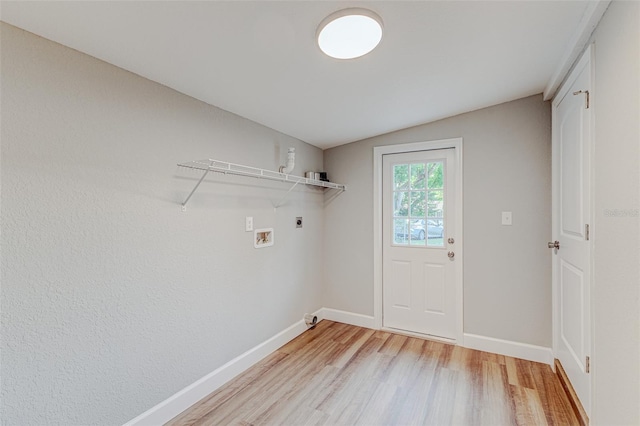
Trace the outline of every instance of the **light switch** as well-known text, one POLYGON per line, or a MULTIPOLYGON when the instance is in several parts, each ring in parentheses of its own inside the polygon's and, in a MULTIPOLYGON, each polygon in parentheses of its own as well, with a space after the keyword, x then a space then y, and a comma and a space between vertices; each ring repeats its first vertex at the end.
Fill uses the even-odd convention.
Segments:
POLYGON ((502 212, 502 225, 511 226, 512 224, 512 212, 502 212))
POLYGON ((245 220, 245 231, 248 232, 253 231, 253 217, 246 217, 245 220))

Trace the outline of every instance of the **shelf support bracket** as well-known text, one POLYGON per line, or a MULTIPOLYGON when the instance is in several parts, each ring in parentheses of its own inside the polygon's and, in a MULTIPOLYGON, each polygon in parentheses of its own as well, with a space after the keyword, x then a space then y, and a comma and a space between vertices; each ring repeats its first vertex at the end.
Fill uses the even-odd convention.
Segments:
POLYGON ((318 187, 325 189, 336 189, 339 193, 346 190, 346 185, 339 184, 326 181, 321 181, 272 171, 213 159, 209 159, 177 164, 180 167, 204 171, 196 185, 181 205, 182 211, 186 211, 186 206, 189 201, 209 172, 221 173, 225 175, 234 175, 264 179, 282 182, 294 183, 278 203, 272 203, 275 209, 283 205, 286 198, 298 184, 302 183, 309 186, 318 187))
POLYGON ((209 172, 209 170, 206 170, 193 189, 182 204, 182 212, 186 211, 186 205, 199 186, 202 182, 209 172))
POLYGON ((292 190, 298 185, 299 181, 296 181, 293 185, 286 193, 281 199, 274 207, 274 209, 276 209, 283 205, 283 202, 292 190))

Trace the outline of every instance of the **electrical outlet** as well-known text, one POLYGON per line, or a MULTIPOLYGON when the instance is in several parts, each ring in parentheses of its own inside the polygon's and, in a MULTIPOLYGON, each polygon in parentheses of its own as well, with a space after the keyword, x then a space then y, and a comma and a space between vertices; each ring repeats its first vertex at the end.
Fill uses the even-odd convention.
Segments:
POLYGON ((245 220, 245 231, 248 232, 253 231, 253 217, 246 217, 245 220))
POLYGON ((511 226, 512 224, 512 212, 502 212, 502 225, 511 226))

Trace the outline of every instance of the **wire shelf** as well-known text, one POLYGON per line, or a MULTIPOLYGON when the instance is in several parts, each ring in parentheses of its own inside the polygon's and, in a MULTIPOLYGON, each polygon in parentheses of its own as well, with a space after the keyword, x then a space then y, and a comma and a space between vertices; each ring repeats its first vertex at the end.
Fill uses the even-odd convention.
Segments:
POLYGON ((178 167, 201 170, 205 172, 190 194, 182 204, 184 210, 188 201, 209 172, 213 172, 243 176, 278 181, 293 183, 293 187, 288 191, 290 192, 297 184, 302 184, 336 190, 342 191, 346 191, 346 185, 318 180, 287 174, 272 171, 234 163, 212 159, 198 160, 185 163, 179 163, 178 167))

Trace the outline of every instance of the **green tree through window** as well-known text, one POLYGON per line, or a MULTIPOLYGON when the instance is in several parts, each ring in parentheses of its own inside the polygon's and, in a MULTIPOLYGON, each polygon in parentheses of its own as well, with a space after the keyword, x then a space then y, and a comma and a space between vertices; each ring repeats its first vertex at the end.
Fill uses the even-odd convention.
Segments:
POLYGON ((433 162, 431 163, 423 163, 396 165, 394 168, 394 190, 403 192, 396 192, 394 199, 394 216, 407 217, 424 217, 441 218, 443 213, 442 209, 443 199, 443 162, 433 162), (427 194, 424 198, 425 190, 427 194))
POLYGON ((394 240, 396 244, 418 246, 443 246, 444 226, 444 161, 439 161, 423 163, 397 164, 393 166, 393 214, 394 240))

